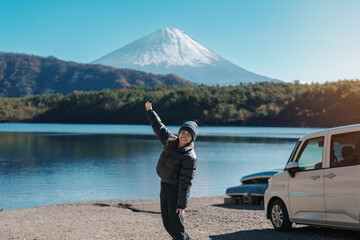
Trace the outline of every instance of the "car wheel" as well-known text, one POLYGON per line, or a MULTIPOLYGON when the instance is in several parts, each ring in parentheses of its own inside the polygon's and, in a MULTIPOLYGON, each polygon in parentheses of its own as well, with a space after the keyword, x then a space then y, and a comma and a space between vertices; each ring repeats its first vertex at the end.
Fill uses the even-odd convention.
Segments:
POLYGON ((275 230, 280 231, 287 231, 291 229, 291 227, 292 223, 290 222, 287 210, 285 204, 280 200, 275 200, 272 204, 270 210, 271 211, 270 214, 272 224, 275 230))

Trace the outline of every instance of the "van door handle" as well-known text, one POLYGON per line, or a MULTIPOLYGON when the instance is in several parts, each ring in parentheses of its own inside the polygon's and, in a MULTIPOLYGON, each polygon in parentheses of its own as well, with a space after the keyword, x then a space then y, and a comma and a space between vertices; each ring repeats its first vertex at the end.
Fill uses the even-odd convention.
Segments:
POLYGON ((310 179, 316 180, 321 177, 319 176, 321 175, 315 175, 310 177, 312 178, 310 179))
POLYGON ((325 175, 326 178, 330 178, 330 179, 336 176, 336 174, 332 173, 325 175))

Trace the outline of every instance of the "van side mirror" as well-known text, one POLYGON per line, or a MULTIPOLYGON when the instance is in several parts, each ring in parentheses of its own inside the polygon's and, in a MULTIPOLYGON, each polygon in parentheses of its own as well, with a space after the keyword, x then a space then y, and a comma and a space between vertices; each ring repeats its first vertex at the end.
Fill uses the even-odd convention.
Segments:
POLYGON ((298 162, 290 162, 286 165, 285 170, 287 170, 291 177, 294 177, 296 172, 299 167, 299 166, 298 162))

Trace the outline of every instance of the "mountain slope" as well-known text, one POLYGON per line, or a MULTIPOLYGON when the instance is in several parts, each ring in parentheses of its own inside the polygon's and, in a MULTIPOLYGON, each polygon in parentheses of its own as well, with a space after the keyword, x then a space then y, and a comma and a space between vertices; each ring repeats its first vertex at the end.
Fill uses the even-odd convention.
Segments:
POLYGON ((153 73, 162 74, 174 73, 188 80, 199 84, 214 85, 218 84, 225 85, 244 83, 269 81, 270 82, 280 82, 280 80, 273 79, 250 72, 226 60, 199 43, 180 30, 166 28, 158 30, 153 33, 135 41, 98 59, 92 62, 120 68, 129 68, 153 73))
POLYGON ((17 97, 47 93, 58 93, 67 94, 76 91, 96 91, 108 88, 111 89, 117 89, 135 86, 146 86, 151 87, 163 85, 168 85, 191 86, 193 84, 175 75, 158 75, 127 69, 119 69, 107 66, 91 64, 81 64, 73 62, 62 61, 53 57, 46 58, 32 55, 9 53, 0 53, 0 96, 5 97, 17 97))

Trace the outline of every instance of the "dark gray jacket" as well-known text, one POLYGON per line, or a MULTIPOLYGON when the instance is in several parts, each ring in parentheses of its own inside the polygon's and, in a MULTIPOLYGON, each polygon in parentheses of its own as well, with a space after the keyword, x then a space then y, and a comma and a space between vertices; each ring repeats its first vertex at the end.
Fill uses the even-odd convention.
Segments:
MULTIPOLYGON (((178 186, 178 193, 177 208, 185 209, 187 206, 187 201, 189 197, 192 179, 193 179, 196 168, 197 157, 194 150, 194 142, 185 147, 168 153, 164 151, 161 154, 157 165, 156 170, 158 174, 161 178, 163 182, 169 183, 178 186)), ((147 116, 150 122, 155 133, 160 140, 164 146, 170 141, 178 138, 168 130, 162 122, 158 115, 152 110, 147 111, 147 116)))

